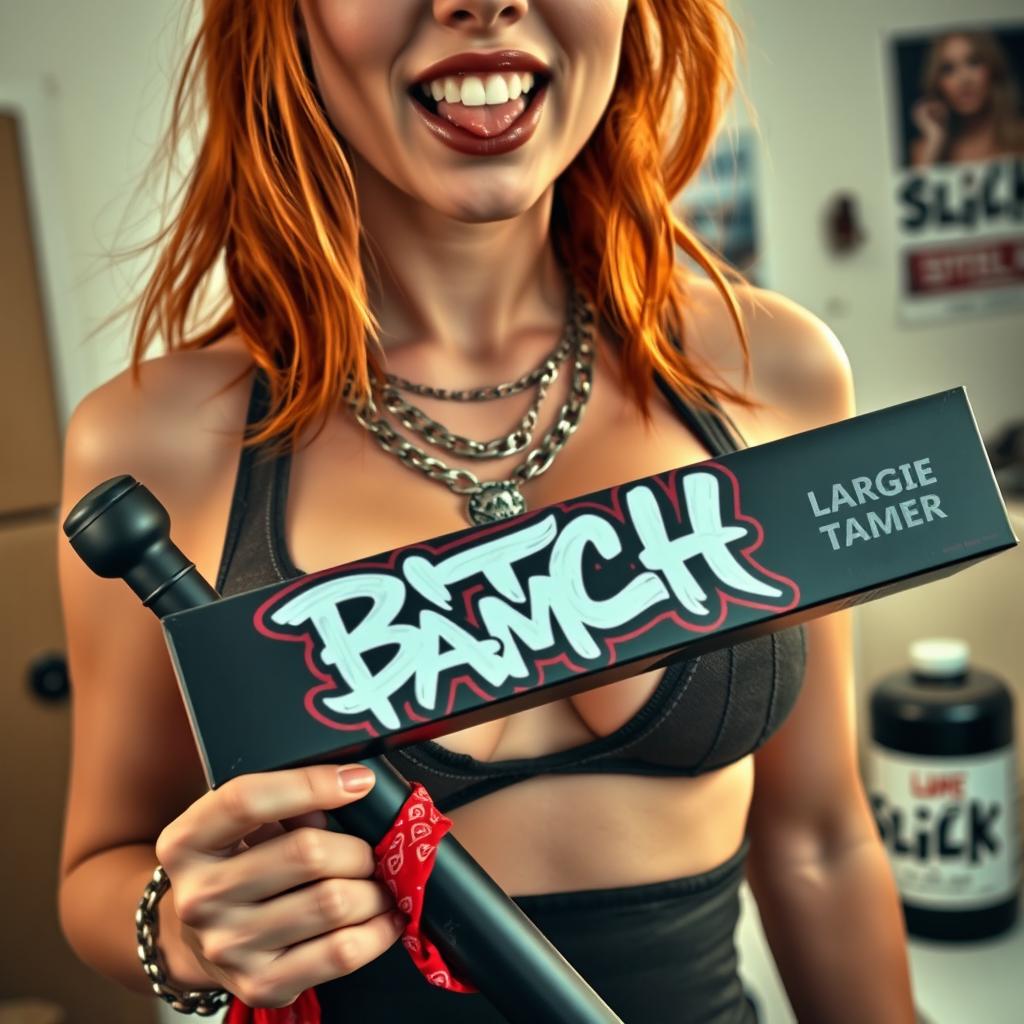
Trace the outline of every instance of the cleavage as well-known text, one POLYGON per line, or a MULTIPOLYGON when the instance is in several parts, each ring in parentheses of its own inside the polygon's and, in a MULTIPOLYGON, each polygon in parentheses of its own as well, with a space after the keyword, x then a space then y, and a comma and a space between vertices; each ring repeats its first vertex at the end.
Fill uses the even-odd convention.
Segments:
POLYGON ((580 747, 613 734, 635 717, 638 712, 650 702, 664 674, 664 669, 657 669, 567 698, 557 700, 499 719, 466 728, 437 738, 434 742, 448 751, 467 755, 482 763, 541 757, 580 747))

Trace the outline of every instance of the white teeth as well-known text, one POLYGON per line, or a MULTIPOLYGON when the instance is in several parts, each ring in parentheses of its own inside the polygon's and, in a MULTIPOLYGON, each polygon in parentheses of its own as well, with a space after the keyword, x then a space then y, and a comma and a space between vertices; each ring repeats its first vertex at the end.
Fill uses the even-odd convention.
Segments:
POLYGON ((461 83, 461 101, 464 106, 483 106, 487 101, 483 82, 481 78, 471 75, 464 78, 461 83))
POLYGON ((504 78, 499 74, 493 74, 488 76, 485 82, 485 102, 488 104, 501 104, 509 101, 510 95, 508 85, 504 78))
POLYGON ((467 106, 498 105, 518 98, 532 89, 535 83, 532 72, 488 74, 485 79, 478 75, 448 76, 419 84, 422 94, 436 101, 444 100, 449 103, 461 103, 467 106))

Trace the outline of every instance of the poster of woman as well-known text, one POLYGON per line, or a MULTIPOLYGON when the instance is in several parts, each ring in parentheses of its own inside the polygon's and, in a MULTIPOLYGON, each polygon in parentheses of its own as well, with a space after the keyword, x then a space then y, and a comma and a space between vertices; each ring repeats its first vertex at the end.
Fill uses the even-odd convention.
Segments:
POLYGON ((895 189, 902 318, 916 323, 1024 308, 1024 26, 947 26, 924 34, 906 34, 892 39, 895 189))

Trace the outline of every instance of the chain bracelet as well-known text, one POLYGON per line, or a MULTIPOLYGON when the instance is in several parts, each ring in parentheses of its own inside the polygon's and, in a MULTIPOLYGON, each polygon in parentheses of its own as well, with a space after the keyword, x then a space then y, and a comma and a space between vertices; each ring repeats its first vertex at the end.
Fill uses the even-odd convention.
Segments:
POLYGON ((154 993, 179 1013, 208 1017, 216 1013, 230 1001, 231 995, 223 989, 207 990, 183 990, 172 987, 162 963, 162 956, 157 945, 159 935, 158 902, 170 886, 170 881, 162 866, 157 865, 152 878, 146 886, 137 908, 135 917, 138 955, 147 976, 151 982, 154 993))

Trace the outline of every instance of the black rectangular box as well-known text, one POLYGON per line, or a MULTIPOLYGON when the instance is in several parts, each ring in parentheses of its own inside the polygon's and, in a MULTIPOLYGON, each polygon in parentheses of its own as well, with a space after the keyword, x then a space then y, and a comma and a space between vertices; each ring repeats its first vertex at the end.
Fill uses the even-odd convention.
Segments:
POLYGON ((964 390, 957 388, 523 514, 498 524, 474 527, 168 616, 162 623, 211 787, 248 772, 364 758, 572 694, 936 578, 1016 544, 964 390))

